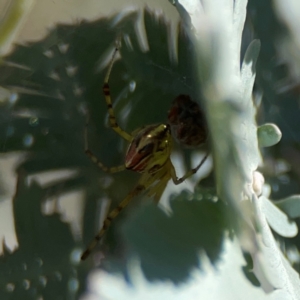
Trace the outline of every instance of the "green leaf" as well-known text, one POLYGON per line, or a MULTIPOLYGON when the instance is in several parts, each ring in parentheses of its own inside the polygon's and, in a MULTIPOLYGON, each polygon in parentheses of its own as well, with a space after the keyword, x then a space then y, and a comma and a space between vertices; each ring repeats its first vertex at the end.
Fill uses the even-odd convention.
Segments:
POLYGON ((243 253, 245 259, 247 264, 246 265, 242 267, 242 269, 247 279, 255 286, 260 287, 261 285, 259 281, 255 275, 253 271, 253 261, 251 255, 248 253, 243 253))
POLYGON ((272 146, 276 144, 281 140, 282 134, 279 128, 274 124, 265 124, 263 125, 262 125, 257 128, 257 132, 258 142, 260 147, 268 147, 272 146))
POLYGON ((286 214, 279 209, 277 207, 273 202, 266 198, 267 197, 261 196, 258 201, 262 201, 262 205, 263 211, 269 224, 272 229, 280 235, 286 237, 292 237, 296 236, 298 232, 298 228, 295 222, 290 220, 289 219, 286 214))
MULTIPOLYGON (((161 281, 151 282, 147 281, 141 269, 139 259, 133 258, 128 264, 129 273, 126 279, 121 276, 113 274, 113 275, 103 271, 98 271, 95 276, 99 279, 93 286, 92 295, 98 299, 131 300, 137 300, 144 299, 151 300, 164 299, 181 300, 194 299, 217 300, 221 299, 224 300, 251 300, 255 299, 264 300, 272 300, 276 299, 261 288, 249 283, 248 279, 244 275, 241 266, 246 264, 245 258, 236 239, 233 240, 225 239, 224 248, 220 261, 216 266, 212 266, 203 252, 199 256, 201 261, 203 261, 203 271, 196 267, 192 272, 190 280, 180 285, 175 285, 169 282, 159 282, 161 281), (131 284, 127 284, 129 280, 131 284)), ((252 268, 251 263, 252 259, 247 257, 247 267, 252 268)), ((281 299, 289 299, 287 298, 278 298, 281 299)))
MULTIPOLYGON (((259 246, 259 251, 252 254, 253 261, 255 262, 255 268, 260 280, 268 284, 269 287, 275 289, 270 295, 271 299, 298 299, 300 295, 299 275, 291 266, 280 250, 268 224, 266 215, 269 205, 269 200, 262 199, 265 197, 258 198, 253 196, 252 200, 255 205, 258 225, 260 229, 261 239, 257 239, 259 246)), ((280 215, 279 218, 283 219, 280 215)), ((273 210, 272 206, 271 210, 273 210)))
POLYGON ((79 260, 80 249, 78 244, 74 241, 68 225, 60 220, 60 215, 56 214, 49 216, 42 215, 41 210, 41 199, 45 198, 45 193, 40 186, 34 183, 29 187, 24 179, 20 176, 19 180, 17 194, 14 199, 14 205, 13 209, 16 222, 16 230, 19 246, 15 252, 10 253, 7 249, 0 258, 0 299, 35 299, 42 295, 44 299, 53 299, 74 297, 77 293, 80 285, 76 271, 79 260), (75 285, 72 287, 68 284, 72 281, 75 285))
POLYGON ((34 0, 17 0, 9 2, 11 3, 6 2, 6 7, 1 4, 1 7, 4 11, 4 13, 0 14, 1 19, 0 30, 0 59, 3 54, 7 52, 13 42, 29 12, 33 5, 34 0))
POLYGON ((244 168, 247 168, 247 173, 249 177, 250 174, 250 183, 252 180, 252 174, 256 169, 261 160, 261 158, 258 147, 257 142, 257 138, 256 129, 257 127, 255 117, 256 113, 256 109, 253 104, 252 99, 252 95, 253 87, 255 79, 256 71, 256 64, 258 57, 261 45, 259 40, 253 40, 248 47, 244 57, 241 69, 241 78, 243 90, 242 94, 241 101, 243 101, 243 111, 244 117, 240 127, 241 132, 246 148, 247 155, 243 155, 243 162, 244 168))
POLYGON ((293 195, 286 198, 273 202, 273 203, 283 211, 291 218, 296 218, 300 217, 300 195, 293 195))

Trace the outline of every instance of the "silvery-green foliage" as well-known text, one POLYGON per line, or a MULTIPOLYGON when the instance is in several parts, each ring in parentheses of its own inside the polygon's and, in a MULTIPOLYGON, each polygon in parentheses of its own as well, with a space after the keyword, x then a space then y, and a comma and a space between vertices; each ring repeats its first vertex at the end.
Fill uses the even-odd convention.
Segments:
MULTIPOLYGON (((259 147, 273 146, 282 136, 275 124, 266 124, 258 127, 255 120, 256 110, 251 99, 261 41, 255 40, 250 42, 244 55, 240 57, 243 29, 246 16, 247 0, 172 1, 181 15, 185 30, 180 25, 177 32, 170 36, 171 26, 162 16, 145 9, 142 15, 147 37, 137 34, 141 12, 127 11, 110 18, 70 25, 57 25, 44 40, 26 45, 19 45, 1 66, 0 84, 10 91, 0 111, 0 143, 3 152, 26 150, 28 154, 17 168, 18 173, 24 175, 67 168, 79 171, 73 177, 54 181, 50 185, 42 187, 34 183, 28 186, 22 181, 16 196, 15 218, 22 222, 20 237, 20 248, 13 254, 6 253, 0 260, 1 268, 9 271, 11 266, 19 267, 33 265, 32 254, 45 260, 45 271, 38 267, 29 273, 14 273, 9 279, 3 274, 0 285, 6 289, 2 298, 16 294, 14 281, 26 285, 28 277, 33 284, 26 297, 31 300, 40 293, 46 300, 63 295, 68 300, 84 290, 87 271, 95 267, 92 263, 78 265, 76 259, 67 261, 78 247, 84 247, 94 234, 99 220, 96 199, 111 198, 114 206, 127 194, 136 179, 127 173, 109 177, 100 171, 84 156, 82 136, 87 108, 91 117, 90 132, 91 148, 109 165, 120 163, 125 146, 123 142, 106 128, 107 112, 101 91, 106 66, 116 39, 122 34, 121 60, 116 61, 111 78, 112 95, 120 124, 129 132, 143 125, 165 121, 172 99, 180 94, 188 94, 205 108, 209 128, 216 184, 211 184, 211 177, 196 187, 193 193, 185 191, 171 197, 168 209, 149 204, 135 207, 126 221, 121 221, 109 232, 102 246, 108 253, 101 266, 110 272, 121 272, 125 277, 100 273, 100 281, 95 284, 102 292, 101 297, 113 299, 186 299, 189 289, 195 297, 209 299, 299 299, 299 279, 277 246, 271 228, 284 238, 297 235, 297 225, 288 218, 299 218, 299 195, 291 196, 275 204, 264 194, 263 179, 256 171, 262 160, 259 147), (84 207, 83 243, 75 243, 65 224, 59 224, 58 216, 46 217, 41 215, 37 201, 76 189, 84 189, 87 200, 84 207), (45 274, 41 271, 64 274, 57 291, 42 285, 45 274), (64 237, 66 242, 60 256, 63 261, 59 266, 55 245, 64 237), (36 243, 45 242, 46 249, 36 246, 33 241, 37 235, 36 243), (29 198, 33 201, 30 205, 25 205, 29 198)), ((48 285, 57 284, 52 277, 48 285)))
MULTIPOLYGON (((257 139, 254 109, 251 97, 255 73, 255 64, 258 53, 258 43, 254 41, 250 44, 244 58, 241 71, 237 70, 236 66, 239 62, 240 44, 235 40, 241 38, 242 28, 241 24, 244 23, 247 1, 223 1, 221 5, 220 1, 190 1, 186 8, 186 12, 192 11, 192 32, 198 52, 199 64, 198 63, 199 77, 205 82, 203 86, 208 120, 212 137, 218 193, 222 199, 226 200, 239 214, 242 210, 240 203, 242 199, 242 191, 248 196, 248 201, 252 201, 253 218, 248 210, 236 218, 244 217, 247 222, 251 222, 257 228, 255 237, 248 231, 248 239, 252 239, 252 245, 246 245, 254 260, 260 262, 256 269, 257 275, 266 280, 266 290, 268 283, 277 290, 275 294, 280 292, 287 299, 299 299, 299 276, 286 262, 276 244, 270 229, 269 225, 278 233, 289 238, 297 234, 297 227, 295 223, 290 223, 288 217, 276 208, 272 202, 262 197, 258 198, 254 191, 245 190, 246 186, 250 183, 253 172, 258 166, 259 161, 258 146, 271 146, 280 140, 281 134, 277 127, 269 124, 259 127, 257 139), (209 61, 212 69, 208 71, 202 68, 204 61, 209 61), (200 12, 197 18, 193 15, 195 11, 200 12), (191 2, 196 6, 191 9, 191 2)), ((180 10, 185 9, 185 1, 178 1, 181 5, 180 10)))

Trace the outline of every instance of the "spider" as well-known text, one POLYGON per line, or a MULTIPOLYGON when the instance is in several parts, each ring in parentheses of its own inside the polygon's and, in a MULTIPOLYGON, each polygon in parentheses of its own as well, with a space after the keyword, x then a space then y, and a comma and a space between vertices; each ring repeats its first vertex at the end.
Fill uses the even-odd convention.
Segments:
MULTIPOLYGON (((104 221, 101 229, 88 246, 81 256, 81 260, 85 260, 90 254, 104 235, 106 231, 113 221, 119 214, 131 201, 136 196, 145 191, 149 197, 153 197, 157 204, 170 179, 177 185, 197 172, 203 164, 208 156, 208 152, 196 167, 190 170, 182 177, 178 178, 170 158, 172 149, 173 139, 171 132, 171 127, 168 123, 164 124, 157 124, 149 125, 135 131, 131 134, 125 131, 118 125, 112 105, 109 84, 109 79, 117 52, 119 47, 116 47, 111 59, 104 81, 103 90, 109 114, 109 122, 112 129, 124 139, 129 142, 129 144, 125 158, 125 164, 115 167, 107 167, 97 158, 89 148, 87 135, 88 121, 88 117, 87 119, 84 133, 85 145, 85 152, 92 162, 104 171, 110 173, 115 173, 126 169, 141 173, 141 177, 136 185, 119 205, 109 213, 104 221)), ((172 116, 176 115, 173 110, 172 116)), ((188 126, 190 121, 184 125, 188 126)))

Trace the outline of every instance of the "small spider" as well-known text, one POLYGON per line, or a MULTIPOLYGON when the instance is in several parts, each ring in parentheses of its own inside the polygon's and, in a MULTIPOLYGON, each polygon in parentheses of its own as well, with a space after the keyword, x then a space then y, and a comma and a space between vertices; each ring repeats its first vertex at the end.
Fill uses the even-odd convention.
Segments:
MULTIPOLYGON (((95 237, 81 256, 81 260, 85 260, 90 254, 97 244, 101 239, 112 222, 126 206, 130 203, 133 198, 142 192, 146 191, 149 197, 153 197, 157 204, 167 184, 171 178, 176 185, 181 183, 186 179, 198 171, 205 161, 208 155, 207 153, 196 168, 189 170, 183 177, 178 178, 170 158, 173 140, 171 133, 171 129, 169 124, 159 124, 149 125, 137 130, 130 134, 120 128, 116 120, 115 114, 112 106, 112 102, 110 94, 110 90, 108 82, 118 48, 116 48, 114 52, 104 81, 103 90, 108 110, 110 126, 116 133, 129 142, 129 146, 125 158, 125 164, 115 167, 106 167, 92 152, 89 148, 87 136, 88 118, 85 127, 85 152, 96 165, 106 172, 113 173, 128 169, 142 174, 137 184, 119 205, 108 214, 99 233, 95 237)), ((184 124, 189 127, 190 121, 184 124)), ((181 123, 184 118, 179 118, 181 123)), ((173 109, 173 117, 176 116, 173 109)))

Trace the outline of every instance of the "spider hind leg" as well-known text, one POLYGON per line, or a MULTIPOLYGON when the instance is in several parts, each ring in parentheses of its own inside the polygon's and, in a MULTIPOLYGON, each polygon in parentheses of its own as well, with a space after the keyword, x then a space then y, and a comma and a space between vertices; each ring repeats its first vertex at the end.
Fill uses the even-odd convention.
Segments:
POLYGON ((101 229, 91 242, 83 253, 81 257, 81 260, 85 260, 90 254, 97 245, 108 229, 115 218, 125 209, 135 196, 141 193, 146 188, 142 185, 138 184, 125 198, 117 207, 110 212, 104 221, 101 229))

